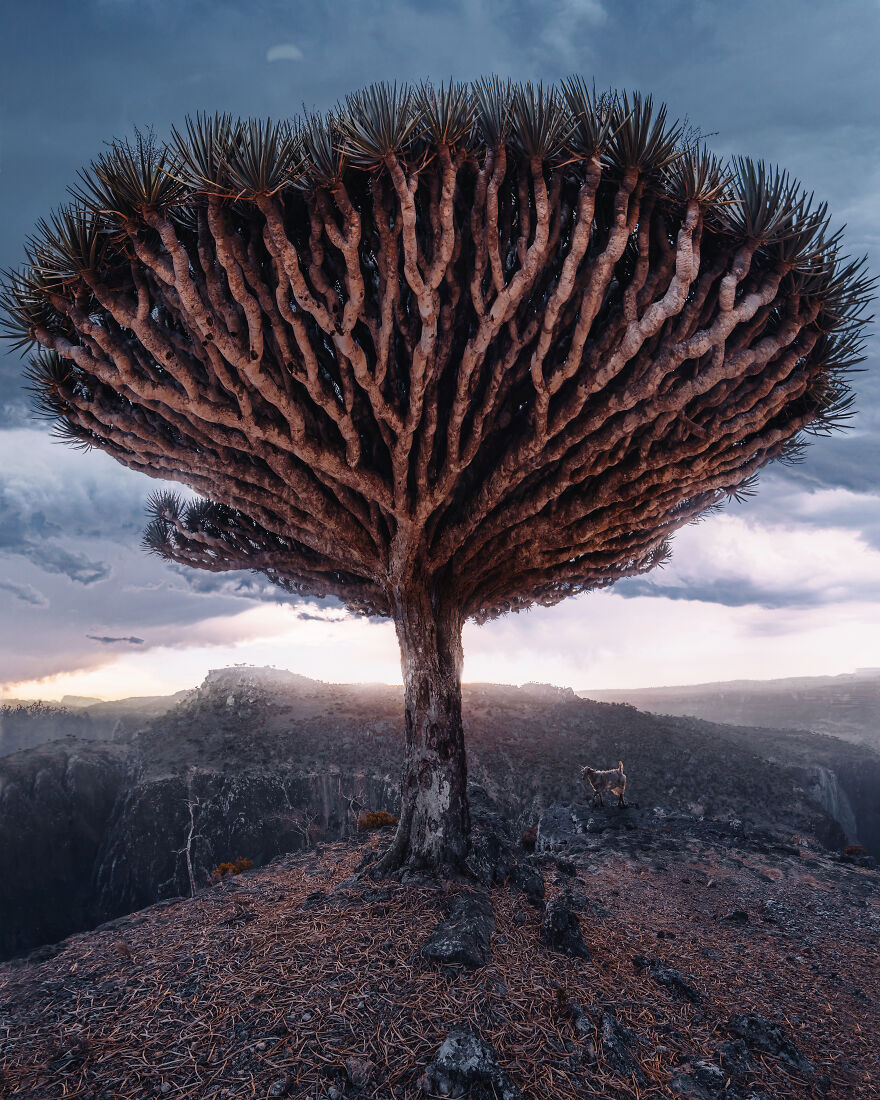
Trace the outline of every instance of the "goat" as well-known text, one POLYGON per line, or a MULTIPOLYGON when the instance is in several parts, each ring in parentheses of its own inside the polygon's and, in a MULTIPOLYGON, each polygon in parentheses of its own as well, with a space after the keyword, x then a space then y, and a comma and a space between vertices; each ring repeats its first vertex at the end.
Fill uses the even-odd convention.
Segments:
POLYGON ((598 770, 588 767, 581 767, 581 778, 588 781, 593 791, 591 804, 595 806, 595 800, 598 795, 599 804, 604 807, 602 795, 604 791, 610 791, 618 796, 618 806, 622 808, 627 807, 624 796, 626 785, 626 775, 624 774, 622 761, 619 761, 616 769, 606 770, 598 770))

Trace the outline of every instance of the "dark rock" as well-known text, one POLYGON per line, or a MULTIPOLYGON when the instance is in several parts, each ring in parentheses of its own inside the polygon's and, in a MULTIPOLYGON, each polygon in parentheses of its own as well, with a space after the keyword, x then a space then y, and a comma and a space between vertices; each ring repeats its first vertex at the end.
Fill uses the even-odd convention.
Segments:
POLYGON ((612 1013, 607 1011, 603 1014, 600 1032, 603 1057, 616 1072, 626 1078, 631 1078, 641 1085, 645 1084, 646 1080, 644 1073, 629 1049, 635 1042, 635 1037, 631 1031, 619 1022, 612 1013))
POLYGON ((510 877, 510 882, 524 893, 529 903, 538 908, 543 908, 545 895, 545 885, 543 877, 537 869, 521 862, 513 867, 510 877))
POLYGON ((376 1074, 376 1064, 369 1058, 352 1056, 346 1059, 346 1074, 350 1083, 356 1088, 363 1089, 370 1085, 376 1074))
POLYGON ((571 908, 571 901, 565 894, 547 904, 542 926, 541 942, 544 946, 557 951, 585 959, 590 959, 589 949, 583 939, 578 918, 571 908))
POLYGON ((669 1089, 672 1094, 690 1100, 712 1100, 712 1094, 692 1076, 689 1074, 677 1071, 670 1080, 669 1089))
POLYGON ((724 1072, 716 1065, 705 1060, 696 1060, 685 1064, 674 1072, 669 1085, 670 1091, 675 1095, 694 1100, 711 1100, 725 1092, 727 1078, 724 1072))
POLYGON ((422 1091, 430 1095, 468 1097, 472 1100, 522 1100, 522 1094, 503 1069, 498 1065, 496 1052, 491 1046, 466 1029, 456 1027, 442 1044, 435 1059, 427 1068, 419 1083, 422 1091))
POLYGON ((756 1013, 733 1015, 728 1023, 728 1028, 731 1033, 743 1040, 749 1048, 778 1057, 789 1065, 803 1073, 812 1073, 812 1065, 797 1049, 782 1028, 765 1017, 756 1013))
POLYGON ((576 865, 570 860, 561 857, 556 859, 556 866, 559 871, 568 876, 572 876, 576 875, 576 865))
POLYGON ((528 852, 534 852, 537 840, 537 826, 530 826, 521 833, 520 843, 521 847, 528 852))
POLYGON ((481 884, 490 888, 508 881, 526 894, 529 902, 539 908, 543 906, 544 882, 540 873, 523 860, 515 845, 507 822, 485 790, 478 785, 470 784, 468 790, 472 822, 470 850, 466 862, 470 871, 481 884))
POLYGON ((701 995, 684 977, 679 971, 665 964, 660 960, 637 955, 633 957, 632 962, 637 969, 646 971, 652 979, 673 994, 694 1004, 700 1003, 701 995))
POLYGON ((507 879, 516 861, 510 845, 502 835, 492 830, 476 825, 472 829, 470 850, 466 861, 469 869, 477 880, 486 887, 504 883, 507 879))
POLYGON ((421 949, 422 956, 433 962, 443 965, 458 965, 475 968, 488 964, 491 956, 490 941, 494 926, 494 916, 490 900, 486 894, 466 892, 459 894, 450 902, 447 917, 440 922, 421 949))
POLYGON ((538 823, 536 835, 536 852, 557 852, 570 847, 573 841, 584 833, 585 818, 572 806, 564 806, 555 802, 542 813, 538 823))
POLYGON ((735 1083, 741 1083, 749 1071, 751 1064, 751 1059, 748 1047, 742 1038, 724 1042, 719 1048, 718 1054, 721 1067, 735 1083))
POLYGON ((302 902, 300 908, 304 910, 308 910, 316 908, 322 905, 326 898, 326 892, 320 889, 311 892, 302 902))
POLYGON ((700 1059, 691 1063, 691 1074, 699 1084, 708 1090, 710 1094, 714 1095, 724 1090, 727 1079, 723 1071, 713 1063, 705 1060, 700 1059))
POLYGON ((568 1014, 573 1024, 574 1030, 580 1037, 584 1037, 592 1033, 593 1027, 589 1017, 585 1009, 579 1003, 573 1002, 569 1006, 568 1014))
POLYGON ((745 925, 749 923, 749 916, 745 910, 737 908, 732 910, 719 919, 725 923, 745 925))
POLYGON ((292 1083, 291 1078, 286 1075, 282 1075, 272 1083, 267 1094, 268 1098, 277 1098, 288 1097, 292 1083))

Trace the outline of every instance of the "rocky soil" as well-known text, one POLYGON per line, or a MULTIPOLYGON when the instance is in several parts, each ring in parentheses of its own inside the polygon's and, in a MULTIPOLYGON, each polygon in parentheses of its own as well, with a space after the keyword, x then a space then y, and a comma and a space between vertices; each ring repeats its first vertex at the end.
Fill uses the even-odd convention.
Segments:
POLYGON ((473 792, 478 838, 468 880, 371 881, 368 870, 385 841, 381 833, 321 845, 201 890, 193 899, 171 899, 0 968, 0 1094, 25 1100, 203 1097, 389 1098, 468 1096, 475 1098, 688 1097, 694 1100, 802 1100, 806 1097, 874 1098, 880 1088, 878 935, 880 931, 880 877, 868 858, 835 856, 803 838, 666 809, 597 810, 580 803, 550 805, 523 848, 484 791, 473 792), (470 935, 477 951, 456 958, 449 945, 455 935, 470 935))
MULTIPOLYGON (((397 688, 329 685, 277 670, 235 668, 218 671, 167 709, 126 728, 124 740, 105 742, 68 738, 0 759, 0 957, 10 957, 160 900, 190 893, 187 847, 196 885, 203 886, 221 861, 248 858, 258 867, 283 854, 353 836, 361 809, 395 811, 402 744, 402 697, 397 688)), ((582 800, 579 765, 609 766, 622 757, 629 777, 628 797, 645 807, 659 805, 715 820, 802 834, 839 852, 850 840, 865 843, 861 829, 880 813, 880 755, 842 743, 839 765, 823 737, 807 733, 783 734, 645 714, 630 707, 580 700, 573 692, 534 685, 519 688, 467 684, 463 697, 471 773, 518 831, 534 824, 550 803, 582 800)))

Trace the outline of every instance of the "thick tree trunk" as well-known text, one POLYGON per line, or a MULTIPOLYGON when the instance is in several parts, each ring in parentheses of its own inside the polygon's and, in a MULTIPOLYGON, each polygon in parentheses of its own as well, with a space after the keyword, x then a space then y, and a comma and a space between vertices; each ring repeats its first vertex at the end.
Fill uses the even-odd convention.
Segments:
POLYGON ((399 824, 391 846, 378 865, 377 872, 387 873, 401 867, 454 870, 462 868, 467 851, 470 825, 466 788, 467 769, 461 716, 462 624, 458 609, 446 606, 434 595, 422 588, 401 593, 395 601, 394 615, 400 647, 405 693, 406 752, 401 787, 401 808, 399 824))

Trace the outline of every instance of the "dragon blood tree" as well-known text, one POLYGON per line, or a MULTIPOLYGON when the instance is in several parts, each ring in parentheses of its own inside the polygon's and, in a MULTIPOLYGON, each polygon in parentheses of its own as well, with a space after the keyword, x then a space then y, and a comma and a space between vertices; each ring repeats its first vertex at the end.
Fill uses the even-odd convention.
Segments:
POLYGON ((805 433, 834 428, 848 413, 847 370, 858 362, 870 284, 860 262, 847 263, 820 207, 783 173, 743 159, 724 166, 640 95, 595 94, 577 77, 554 89, 484 82, 412 89, 377 85, 351 95, 328 116, 276 123, 198 116, 164 145, 144 136, 114 145, 82 172, 72 203, 38 225, 23 269, 6 277, 7 322, 20 345, 41 344, 28 372, 40 406, 64 440, 104 450, 126 466, 195 489, 196 503, 156 495, 145 545, 167 559, 211 571, 254 569, 291 592, 336 598, 353 611, 394 619, 405 681, 406 751, 399 827, 381 867, 459 865, 467 851, 469 824, 461 711, 462 625, 608 585, 662 563, 673 531, 747 488, 762 465, 800 453, 805 433))

